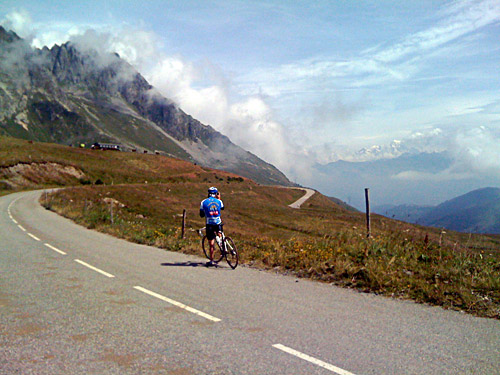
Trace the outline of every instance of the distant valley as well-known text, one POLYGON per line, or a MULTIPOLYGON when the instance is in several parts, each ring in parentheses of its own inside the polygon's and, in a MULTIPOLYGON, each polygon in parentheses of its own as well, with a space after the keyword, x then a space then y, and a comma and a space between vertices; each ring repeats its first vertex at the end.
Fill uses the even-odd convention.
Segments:
POLYGON ((477 233, 500 234, 500 188, 485 188, 478 189, 445 202, 436 206, 412 206, 408 205, 388 206, 390 205, 374 207, 374 212, 392 218, 408 222, 426 226, 439 227, 462 232, 477 233))
POLYGON ((372 207, 389 205, 394 206, 404 205, 415 206, 434 206, 450 199, 484 187, 500 187, 500 178, 497 174, 486 171, 482 173, 470 174, 463 172, 461 166, 456 164, 456 157, 449 152, 419 152, 415 150, 411 150, 402 154, 395 156, 363 161, 346 161, 340 160, 323 165, 317 164, 312 167, 314 178, 302 183, 312 186, 327 195, 336 197, 360 210, 364 210, 364 189, 369 187, 372 207))

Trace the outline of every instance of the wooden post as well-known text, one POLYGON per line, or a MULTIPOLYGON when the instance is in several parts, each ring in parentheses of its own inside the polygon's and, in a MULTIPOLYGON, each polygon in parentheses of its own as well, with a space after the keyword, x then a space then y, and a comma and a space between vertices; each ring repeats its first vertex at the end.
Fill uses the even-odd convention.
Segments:
POLYGON ((183 209, 182 222, 182 227, 181 238, 184 239, 185 235, 186 216, 186 209, 183 209))
POLYGON ((369 193, 369 188, 365 188, 365 192, 366 208, 366 213, 367 231, 367 238, 370 238, 371 236, 370 214, 370 210, 369 193))

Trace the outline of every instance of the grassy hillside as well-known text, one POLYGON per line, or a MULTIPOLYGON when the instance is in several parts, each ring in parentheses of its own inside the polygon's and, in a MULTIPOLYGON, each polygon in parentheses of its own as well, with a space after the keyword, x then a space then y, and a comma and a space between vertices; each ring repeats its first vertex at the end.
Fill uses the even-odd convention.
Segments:
POLYGON ((39 144, 0 137, 0 179, 5 187, 13 189, 70 185, 74 187, 51 194, 43 204, 85 226, 134 241, 173 250, 201 255, 200 239, 195 231, 204 225, 198 214, 199 202, 204 198, 207 186, 216 185, 222 192, 222 198, 227 208, 224 213, 225 230, 238 244, 243 264, 315 279, 361 290, 464 310, 482 316, 500 318, 500 238, 496 236, 468 235, 417 226, 374 215, 372 219, 372 238, 367 239, 365 233, 364 214, 347 210, 320 194, 316 194, 298 210, 287 207, 303 194, 300 190, 263 186, 231 174, 205 168, 186 162, 157 155, 93 151, 46 144, 39 144), (181 216, 184 208, 187 212, 187 233, 184 239, 180 238, 181 216), (19 168, 20 163, 36 167, 31 170, 19 168), (42 173, 41 165, 45 166, 54 173, 42 173), (109 213, 113 201, 113 222, 109 213), (10 172, 13 168, 17 167, 17 176, 10 172), (13 184, 16 178, 25 184, 13 184), (20 180, 19 173, 29 173, 20 180))
POLYGON ((57 186, 99 184, 114 184, 156 182, 165 182, 174 176, 181 174, 193 174, 201 178, 211 170, 179 159, 169 158, 157 155, 123 152, 103 151, 69 147, 55 144, 33 142, 7 137, 0 137, 0 190, 17 189, 50 186, 57 186), (81 175, 77 177, 61 172, 62 167, 71 167, 79 171, 81 175), (50 163, 55 164, 61 168, 53 166, 50 171, 43 167, 50 163), (28 174, 21 171, 28 166, 32 166, 28 174))

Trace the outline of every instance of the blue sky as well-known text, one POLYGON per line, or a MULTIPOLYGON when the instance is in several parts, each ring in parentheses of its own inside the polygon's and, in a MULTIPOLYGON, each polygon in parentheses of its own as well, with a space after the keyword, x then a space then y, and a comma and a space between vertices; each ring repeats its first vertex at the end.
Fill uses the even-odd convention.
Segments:
POLYGON ((394 156, 403 151, 447 151, 456 156, 461 168, 500 175, 500 0, 472 1, 227 1, 50 1, 4 0, 0 5, 0 21, 39 47, 69 40, 95 42, 97 47, 116 51, 135 66, 160 91, 177 102, 186 112, 226 134, 235 142, 277 166, 296 181, 310 181, 306 174, 313 162, 326 163, 340 159, 365 160, 373 157, 394 156), (361 148, 369 152, 358 153, 361 148))

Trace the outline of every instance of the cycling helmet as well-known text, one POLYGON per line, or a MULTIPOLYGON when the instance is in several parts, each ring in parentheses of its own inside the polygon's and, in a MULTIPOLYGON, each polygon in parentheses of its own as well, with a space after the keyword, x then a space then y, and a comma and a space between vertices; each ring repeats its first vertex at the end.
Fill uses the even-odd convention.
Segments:
POLYGON ((218 193, 218 191, 216 187, 210 187, 208 190, 208 196, 211 197, 216 197, 218 193))

